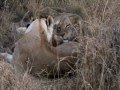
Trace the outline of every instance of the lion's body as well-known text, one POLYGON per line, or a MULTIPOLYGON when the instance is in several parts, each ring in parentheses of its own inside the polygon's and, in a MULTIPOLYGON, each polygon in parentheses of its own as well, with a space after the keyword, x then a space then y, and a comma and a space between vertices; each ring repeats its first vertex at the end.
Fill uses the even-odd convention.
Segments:
MULTIPOLYGON (((69 42, 69 46, 63 47, 60 45, 59 47, 55 48, 50 45, 49 41, 51 37, 47 35, 53 34, 46 32, 47 29, 49 32, 49 27, 46 28, 45 23, 44 26, 40 20, 35 20, 34 22, 35 24, 31 27, 27 29, 31 29, 30 32, 26 33, 16 44, 15 49, 13 55, 13 60, 12 62, 15 67, 21 72, 23 72, 27 70, 31 73, 36 75, 37 74, 52 74, 62 70, 62 72, 65 72, 70 70, 70 66, 69 69, 64 68, 67 67, 67 64, 63 63, 64 61, 62 61, 62 65, 60 62, 60 66, 58 64, 60 59, 61 58, 65 56, 69 58, 64 62, 70 63, 69 62, 69 60, 73 60, 75 64, 75 59, 74 61, 71 57, 70 59, 73 50, 77 48, 75 47, 74 47, 71 48, 72 43, 71 45, 69 42), (62 51, 62 49, 67 48, 69 47, 70 45, 70 48, 69 52, 67 51, 62 51), (58 70, 58 66, 61 68, 58 70)), ((79 45, 75 43, 74 45, 77 46, 79 45)), ((69 64, 74 65, 73 63, 71 64, 71 63, 69 64)), ((69 49, 65 49, 67 50, 69 49)))

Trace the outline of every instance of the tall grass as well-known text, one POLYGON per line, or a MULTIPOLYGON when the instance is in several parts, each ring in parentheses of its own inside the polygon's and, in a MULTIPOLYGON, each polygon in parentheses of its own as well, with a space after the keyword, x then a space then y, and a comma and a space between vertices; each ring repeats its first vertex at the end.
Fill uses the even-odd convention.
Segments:
POLYGON ((2 71, 0 71, 1 75, 0 82, 2 82, 0 86, 1 90, 34 90, 89 90, 87 89, 94 90, 119 90, 120 88, 120 8, 120 1, 118 0, 10 0, 12 1, 5 0, 6 2, 3 9, 1 9, 0 14, 1 15, 0 20, 1 24, 0 25, 0 46, 2 47, 6 45, 6 47, 10 47, 16 40, 17 36, 12 32, 15 31, 12 26, 12 23, 15 22, 21 21, 27 12, 33 13, 29 17, 29 13, 28 14, 28 20, 32 17, 42 17, 49 14, 55 16, 62 12, 75 13, 79 15, 83 18, 84 22, 82 24, 85 35, 80 35, 80 47, 78 57, 78 62, 76 62, 76 70, 75 70, 77 74, 72 78, 66 78, 56 79, 50 80, 43 77, 42 77, 38 80, 32 77, 33 78, 29 77, 26 73, 25 75, 20 77, 16 76, 16 74, 11 74, 11 70, 7 69, 3 69, 9 67, 9 64, 2 62, 0 63, 0 67, 2 71), (11 78, 14 77, 16 78, 11 78))

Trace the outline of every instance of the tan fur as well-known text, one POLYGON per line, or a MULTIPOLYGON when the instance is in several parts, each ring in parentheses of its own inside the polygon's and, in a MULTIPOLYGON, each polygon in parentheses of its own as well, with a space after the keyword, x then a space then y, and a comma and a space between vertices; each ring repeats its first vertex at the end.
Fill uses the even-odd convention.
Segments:
POLYGON ((82 21, 81 17, 79 15, 68 13, 62 13, 62 14, 56 17, 55 18, 55 25, 56 23, 55 28, 55 34, 59 35, 63 37, 63 39, 68 39, 66 40, 72 41, 77 35, 77 31, 74 26, 76 24, 80 25, 82 21))
POLYGON ((63 43, 63 38, 60 36, 54 34, 51 41, 51 45, 55 47, 63 43))
POLYGON ((57 70, 58 71, 61 73, 63 73, 70 70, 70 67, 67 65, 70 64, 73 68, 74 62, 75 64, 76 58, 74 61, 74 56, 72 59, 71 55, 74 49, 76 49, 76 47, 71 47, 73 46, 77 46, 78 48, 78 44, 73 42, 73 43, 62 44, 66 47, 64 47, 60 45, 59 47, 55 48, 50 45, 47 39, 47 35, 41 22, 41 18, 39 21, 38 19, 34 21, 36 22, 36 23, 30 32, 25 34, 16 44, 16 46, 13 55, 13 59, 14 59, 12 63, 14 64, 18 71, 19 70, 21 72, 28 70, 31 73, 35 75, 38 74, 38 75, 42 73, 43 74, 56 74, 57 70), (60 62, 60 58, 64 58, 62 57, 66 56, 66 58, 65 60, 60 62), (59 69, 58 67, 59 65, 59 69), (67 51, 68 50, 70 51, 67 51), (70 60, 72 61, 69 61, 70 60), (67 63, 69 64, 66 64, 67 63))

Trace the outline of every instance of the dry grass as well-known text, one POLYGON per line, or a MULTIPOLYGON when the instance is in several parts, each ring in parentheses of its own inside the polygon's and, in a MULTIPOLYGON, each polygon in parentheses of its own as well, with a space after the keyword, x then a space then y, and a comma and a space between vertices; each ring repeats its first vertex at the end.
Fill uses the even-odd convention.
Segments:
POLYGON ((84 31, 84 35, 80 35, 80 45, 82 48, 82 50, 78 56, 78 63, 76 63, 76 76, 69 78, 52 79, 48 79, 44 77, 40 77, 39 79, 33 78, 35 77, 29 76, 26 72, 22 77, 17 74, 16 74, 14 69, 10 64, 3 61, 0 62, 0 89, 3 90, 89 90, 87 89, 94 90, 120 90, 120 8, 120 1, 118 0, 60 0, 62 1, 54 0, 24 0, 24 4, 22 1, 11 0, 11 2, 6 2, 5 7, 0 12, 0 46, 5 49, 13 44, 19 37, 16 35, 14 25, 13 27, 13 22, 22 20, 24 16, 27 12, 28 12, 32 13, 26 17, 29 22, 30 17, 42 17, 49 14, 55 16, 59 13, 62 12, 67 12, 76 13, 82 17, 83 19, 84 17, 84 22, 82 26, 84 31), (13 4, 10 8, 9 5, 11 3, 13 4), (13 3, 12 1, 17 1, 13 3))

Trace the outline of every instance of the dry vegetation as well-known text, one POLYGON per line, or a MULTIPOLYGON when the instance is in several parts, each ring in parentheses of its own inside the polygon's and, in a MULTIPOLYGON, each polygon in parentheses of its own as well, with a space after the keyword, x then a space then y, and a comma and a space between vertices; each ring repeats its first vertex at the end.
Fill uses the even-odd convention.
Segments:
POLYGON ((65 77, 58 79, 48 79, 44 77, 40 77, 39 79, 33 78, 35 77, 30 76, 26 73, 22 76, 16 74, 14 69, 10 64, 5 62, 1 59, 0 64, 0 90, 120 90, 120 0, 0 0, 0 4, 1 8, 0 13, 0 51, 4 51, 9 49, 12 44, 19 38, 16 32, 15 33, 15 29, 17 26, 21 26, 25 25, 21 22, 25 22, 24 23, 29 21, 31 17, 44 17, 48 15, 57 16, 60 12, 64 12, 75 13, 81 16, 84 20, 82 24, 84 32, 84 35, 80 35, 80 47, 83 49, 80 49, 80 53, 78 55, 78 61, 79 63, 76 62, 76 75, 71 78, 69 77, 65 77))

